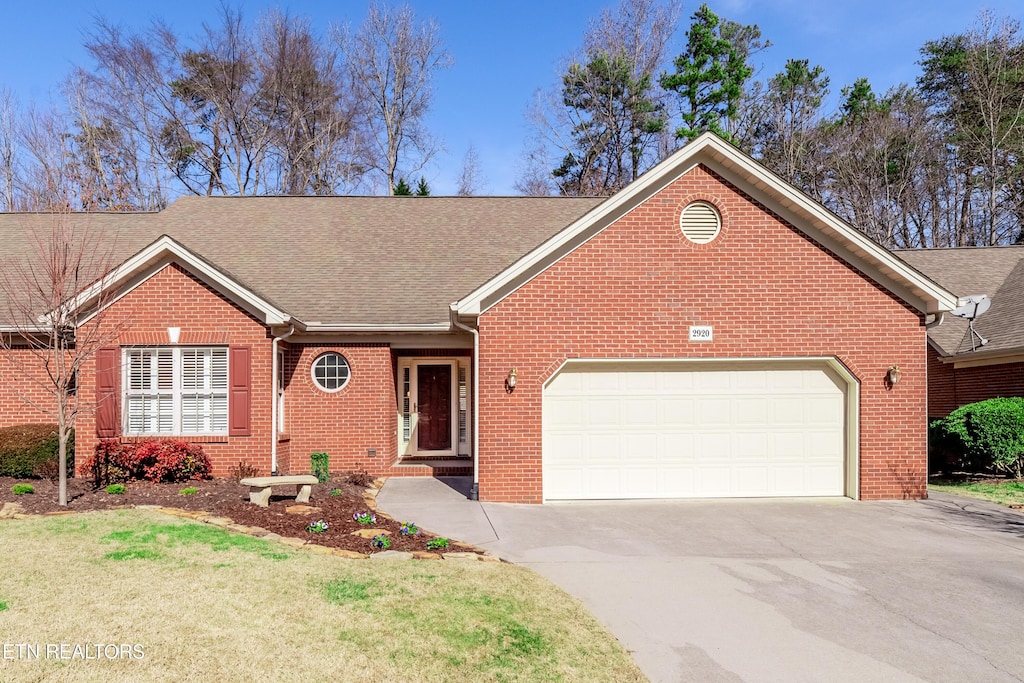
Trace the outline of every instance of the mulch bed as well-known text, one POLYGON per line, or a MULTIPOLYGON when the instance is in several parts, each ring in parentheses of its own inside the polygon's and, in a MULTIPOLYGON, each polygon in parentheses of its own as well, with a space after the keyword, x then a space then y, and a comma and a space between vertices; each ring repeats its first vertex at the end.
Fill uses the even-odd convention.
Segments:
MULTIPOLYGON (((228 518, 237 524, 261 528, 284 537, 300 538, 309 543, 367 554, 381 552, 372 547, 370 538, 358 537, 351 532, 373 529, 380 533, 386 532, 391 543, 390 550, 407 551, 427 551, 426 542, 436 536, 425 531, 418 535, 404 536, 399 531, 404 520, 395 520, 370 508, 364 497, 371 489, 349 483, 346 476, 335 476, 329 483, 313 485, 309 506, 316 509, 290 513, 286 509, 298 506, 293 496, 273 496, 267 509, 248 502, 249 487, 240 485, 235 479, 216 479, 178 483, 128 482, 124 494, 114 495, 93 487, 91 481, 80 478, 68 479, 68 506, 63 508, 57 504, 58 485, 46 479, 16 479, 0 476, 0 507, 9 502, 21 504, 24 513, 43 514, 65 511, 81 512, 147 505, 184 509, 228 518), (374 512, 377 522, 371 525, 362 525, 353 518, 353 513, 374 512), (328 529, 320 534, 306 531, 307 524, 321 519, 328 523, 328 529), (32 494, 14 495, 11 489, 17 483, 30 483, 36 491, 32 494), (198 492, 182 496, 180 490, 193 486, 198 492)), ((460 551, 483 552, 453 541, 450 548, 443 552, 460 551)))

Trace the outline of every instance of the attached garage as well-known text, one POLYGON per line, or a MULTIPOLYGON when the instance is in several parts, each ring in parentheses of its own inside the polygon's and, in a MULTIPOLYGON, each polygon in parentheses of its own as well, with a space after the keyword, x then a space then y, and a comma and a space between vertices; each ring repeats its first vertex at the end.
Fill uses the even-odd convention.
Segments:
POLYGON ((835 359, 795 360, 761 360, 720 362, 697 360, 662 361, 618 360, 567 363, 543 388, 543 487, 545 500, 797 496, 856 496, 856 463, 846 455, 855 452, 857 383, 835 359))

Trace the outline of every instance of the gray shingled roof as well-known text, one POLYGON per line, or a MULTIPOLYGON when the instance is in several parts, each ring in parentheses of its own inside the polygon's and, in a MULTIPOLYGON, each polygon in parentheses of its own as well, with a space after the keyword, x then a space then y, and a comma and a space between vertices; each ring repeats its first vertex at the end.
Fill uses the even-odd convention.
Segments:
MULTIPOLYGON (((976 319, 974 328, 990 342, 982 348, 987 352, 1024 348, 1024 245, 1016 246, 977 247, 900 251, 897 255, 927 276, 961 296, 986 293, 992 300, 991 309, 976 319)), ((947 356, 972 353, 967 321, 948 315, 942 323, 929 330, 929 339, 947 356)))
MULTIPOLYGON (((71 214, 69 219, 104 237, 117 261, 124 261, 166 233, 256 293, 302 321, 341 325, 409 325, 447 322, 449 304, 472 291, 600 203, 599 198, 456 197, 190 197, 178 199, 162 212, 143 214, 71 214)), ((43 214, 0 214, 0 268, 5 259, 31 259, 31 229, 48 230, 54 217, 43 214)), ((0 321, 9 317, 0 291, 0 321)))

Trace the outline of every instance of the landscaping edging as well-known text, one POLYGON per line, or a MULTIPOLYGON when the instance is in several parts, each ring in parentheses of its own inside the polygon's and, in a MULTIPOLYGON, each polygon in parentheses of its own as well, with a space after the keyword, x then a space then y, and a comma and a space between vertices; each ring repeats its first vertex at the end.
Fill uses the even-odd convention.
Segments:
MULTIPOLYGON (((155 505, 116 506, 110 509, 141 509, 154 511, 171 516, 212 525, 231 531, 279 543, 292 548, 353 560, 368 559, 391 560, 471 560, 489 562, 500 562, 501 558, 470 544, 456 541, 451 542, 452 550, 441 553, 425 551, 414 551, 410 552, 389 550, 377 553, 363 553, 337 548, 326 547, 302 538, 282 536, 257 526, 248 526, 235 523, 232 519, 207 512, 155 505)), ((29 519, 41 517, 79 514, 74 510, 62 510, 38 514, 21 513, 22 507, 18 502, 6 502, 0 508, 0 519, 29 519)), ((362 494, 364 502, 368 508, 378 514, 376 506, 376 497, 387 478, 378 478, 373 481, 362 494)))

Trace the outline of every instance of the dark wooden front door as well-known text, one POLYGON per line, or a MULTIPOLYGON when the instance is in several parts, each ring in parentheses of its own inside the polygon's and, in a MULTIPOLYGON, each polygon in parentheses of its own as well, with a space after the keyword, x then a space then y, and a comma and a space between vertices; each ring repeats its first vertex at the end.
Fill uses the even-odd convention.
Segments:
POLYGON ((451 365, 417 365, 418 428, 417 447, 420 451, 439 451, 450 450, 452 446, 451 431, 451 365))

